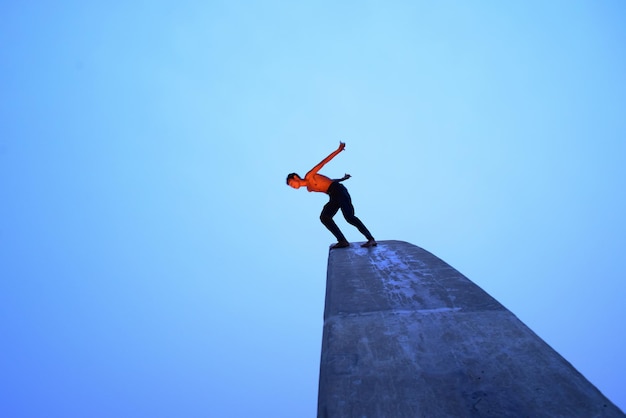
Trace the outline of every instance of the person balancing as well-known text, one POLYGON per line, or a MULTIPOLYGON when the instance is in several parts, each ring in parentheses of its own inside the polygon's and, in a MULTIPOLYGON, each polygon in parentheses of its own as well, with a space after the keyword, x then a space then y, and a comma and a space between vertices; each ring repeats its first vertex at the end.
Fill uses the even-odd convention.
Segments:
POLYGON ((302 187, 306 187, 309 192, 321 192, 329 195, 329 201, 325 205, 320 216, 320 220, 326 227, 336 238, 338 242, 330 248, 343 248, 351 246, 341 231, 333 220, 334 216, 340 208, 347 222, 354 226, 366 237, 367 241, 360 247, 372 247, 378 244, 360 219, 355 216, 355 211, 351 201, 351 198, 346 188, 341 182, 350 178, 350 174, 345 174, 343 178, 334 180, 318 173, 319 170, 341 152, 345 149, 345 143, 341 142, 339 147, 308 172, 303 179, 296 173, 290 173, 287 177, 287 185, 295 189, 302 187))

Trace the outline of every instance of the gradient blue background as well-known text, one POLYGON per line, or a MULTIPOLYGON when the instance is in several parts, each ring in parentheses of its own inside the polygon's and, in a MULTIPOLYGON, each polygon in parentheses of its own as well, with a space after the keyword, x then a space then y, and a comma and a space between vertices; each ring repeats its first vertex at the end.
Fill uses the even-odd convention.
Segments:
MULTIPOLYGON (((625 410, 626 230, 626 4, 621 1, 263 1, 4 1, 0 6, 0 411, 2 417, 308 417, 315 415, 328 246, 334 239, 317 220, 326 196, 288 188, 284 178, 291 170, 303 174, 345 140, 347 149, 322 171, 331 177, 354 176, 347 183, 359 216, 379 240, 398 239, 419 245, 447 261, 509 308, 619 406, 625 410)), ((338 222, 351 241, 363 238, 340 218, 338 222)))

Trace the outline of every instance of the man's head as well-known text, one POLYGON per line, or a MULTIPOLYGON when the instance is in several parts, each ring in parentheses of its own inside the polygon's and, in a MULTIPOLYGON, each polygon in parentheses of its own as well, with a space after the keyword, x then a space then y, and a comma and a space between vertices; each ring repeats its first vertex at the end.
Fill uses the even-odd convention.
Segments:
POLYGON ((287 177, 286 182, 289 186, 295 189, 297 189, 301 186, 300 181, 302 180, 300 176, 296 173, 290 173, 287 177))

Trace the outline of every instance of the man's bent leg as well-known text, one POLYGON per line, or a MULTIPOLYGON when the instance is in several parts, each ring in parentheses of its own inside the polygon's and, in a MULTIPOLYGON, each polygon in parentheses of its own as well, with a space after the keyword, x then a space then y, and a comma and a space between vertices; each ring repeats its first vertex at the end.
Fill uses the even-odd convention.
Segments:
POLYGON ((375 241, 372 235, 359 218, 354 215, 354 208, 351 202, 345 202, 341 207, 342 212, 347 222, 354 226, 366 237, 368 241, 375 241))
POLYGON ((347 241, 345 237, 336 224, 332 218, 336 214, 339 209, 338 205, 328 202, 324 207, 320 215, 320 220, 326 227, 336 238, 339 243, 346 243, 347 241))

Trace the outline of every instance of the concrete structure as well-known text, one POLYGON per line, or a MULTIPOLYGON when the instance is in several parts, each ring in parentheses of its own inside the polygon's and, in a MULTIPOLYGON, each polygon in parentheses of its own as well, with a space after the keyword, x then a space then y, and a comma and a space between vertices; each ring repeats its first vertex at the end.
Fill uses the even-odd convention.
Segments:
POLYGON ((326 298, 319 387, 318 418, 480 417, 625 417, 623 413, 564 359, 498 302, 446 263, 419 247, 400 241, 382 241, 376 248, 364 249, 357 246, 329 251, 326 298))

